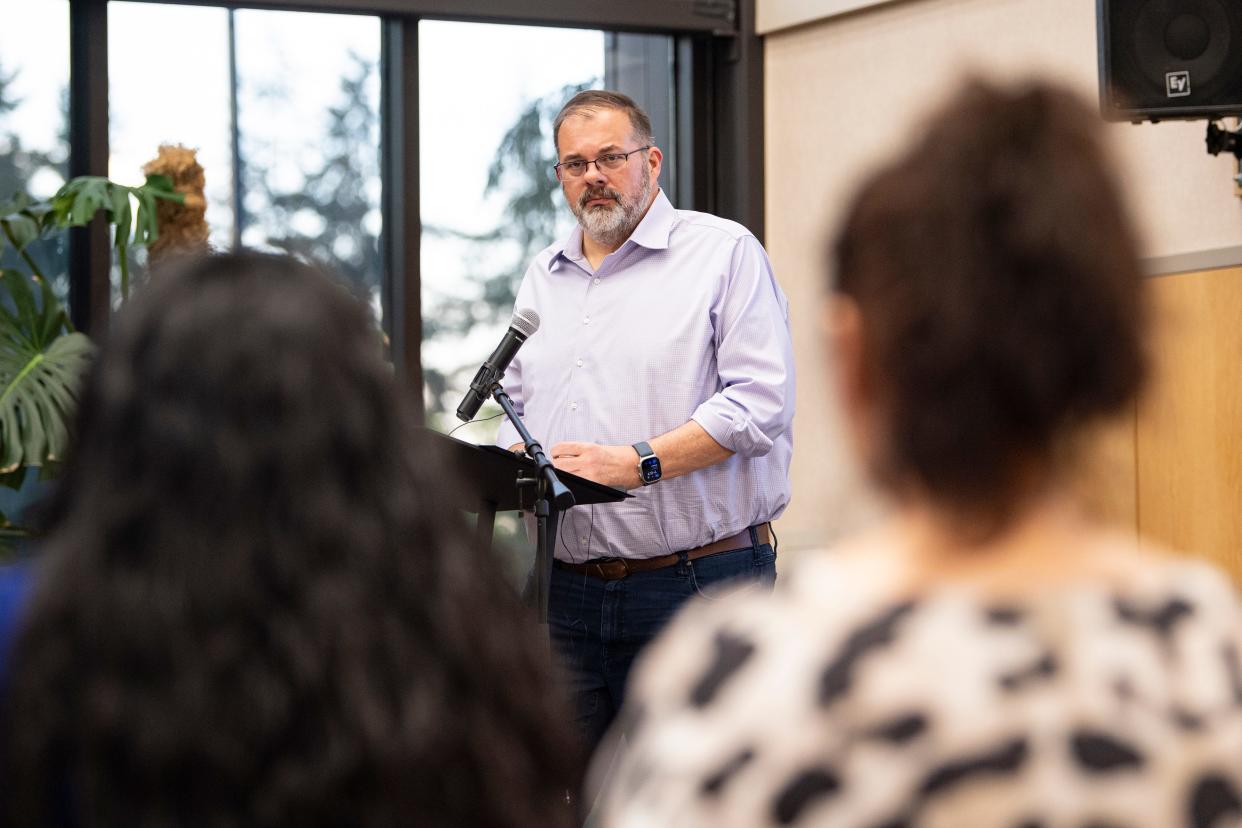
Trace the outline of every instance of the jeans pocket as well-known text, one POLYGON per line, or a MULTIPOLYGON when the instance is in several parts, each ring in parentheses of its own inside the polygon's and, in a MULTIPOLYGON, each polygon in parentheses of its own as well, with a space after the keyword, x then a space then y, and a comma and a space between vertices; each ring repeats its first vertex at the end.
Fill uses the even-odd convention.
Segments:
POLYGON ((775 585, 777 576, 776 567, 776 552, 768 545, 763 545, 757 551, 753 567, 753 575, 754 581, 759 587, 770 591, 775 585))
POLYGON ((747 547, 704 558, 686 563, 691 586, 695 594, 707 600, 718 599, 722 594, 755 588, 757 584, 769 581, 774 577, 774 557, 769 546, 764 545, 757 549, 747 547), (761 565, 759 561, 766 549, 766 563, 761 565))

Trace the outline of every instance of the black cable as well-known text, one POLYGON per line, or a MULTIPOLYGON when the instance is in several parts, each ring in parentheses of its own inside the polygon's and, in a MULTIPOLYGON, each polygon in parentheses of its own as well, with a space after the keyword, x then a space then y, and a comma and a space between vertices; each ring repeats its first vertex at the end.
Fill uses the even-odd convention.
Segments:
MULTIPOLYGON (((588 540, 583 561, 590 560, 590 548, 593 542, 593 532, 594 504, 589 504, 588 509, 589 514, 588 535, 588 540)), ((564 550, 570 563, 579 563, 569 547, 565 539, 566 532, 562 531, 559 538, 561 546, 564 550)), ((567 511, 564 516, 567 518, 573 511, 567 511)), ((569 521, 567 520, 562 523, 562 529, 566 528, 565 525, 569 521)), ((574 531, 577 532, 576 521, 575 522, 574 531)))
POLYGON ((484 418, 467 421, 457 426, 449 432, 448 431, 447 436, 451 436, 458 430, 468 425, 488 421, 503 415, 504 411, 502 411, 494 415, 484 418))

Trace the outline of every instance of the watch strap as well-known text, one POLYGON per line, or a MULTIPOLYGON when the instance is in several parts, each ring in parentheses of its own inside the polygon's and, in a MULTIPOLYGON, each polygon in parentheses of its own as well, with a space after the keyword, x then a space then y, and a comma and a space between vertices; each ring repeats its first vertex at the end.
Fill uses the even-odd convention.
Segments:
POLYGON ((662 470, 659 458, 652 449, 649 443, 641 441, 631 445, 638 454, 638 470, 640 481, 644 486, 651 485, 663 478, 662 470))

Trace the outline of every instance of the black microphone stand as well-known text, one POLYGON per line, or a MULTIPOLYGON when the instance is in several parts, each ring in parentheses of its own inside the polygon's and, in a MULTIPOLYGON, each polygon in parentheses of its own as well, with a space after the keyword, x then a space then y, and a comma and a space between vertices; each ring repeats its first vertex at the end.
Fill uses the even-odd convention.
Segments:
POLYGON ((552 562, 554 554, 559 512, 572 507, 575 502, 573 494, 559 479, 549 458, 525 426, 500 382, 496 381, 490 386, 490 392, 524 441, 526 453, 535 461, 538 471, 534 512, 536 517, 537 537, 535 564, 535 598, 541 623, 547 623, 547 616, 552 562))

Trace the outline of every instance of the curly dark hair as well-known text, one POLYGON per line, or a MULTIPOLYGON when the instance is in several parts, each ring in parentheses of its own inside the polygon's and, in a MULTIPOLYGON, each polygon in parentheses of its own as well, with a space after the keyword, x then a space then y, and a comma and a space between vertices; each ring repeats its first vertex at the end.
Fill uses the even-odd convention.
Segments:
POLYGON ((855 300, 863 319, 863 352, 885 428, 872 466, 882 484, 899 493, 912 485, 964 516, 974 516, 993 526, 1003 523, 1032 481, 1055 468, 1060 445, 1088 422, 1119 411, 1137 395, 1146 373, 1145 311, 1134 234, 1101 146, 1099 118, 1072 93, 1040 82, 1005 88, 974 80, 937 112, 898 159, 872 175, 863 185, 835 242, 835 290, 855 300))
POLYGON ((328 826, 337 825, 551 826, 570 824, 564 796, 579 778, 578 750, 538 628, 465 529, 449 494, 454 485, 430 444, 415 431, 382 352, 382 338, 362 306, 321 274, 289 258, 243 254, 206 257, 158 279, 121 315, 83 394, 78 443, 53 506, 37 592, 16 648, 4 735, 8 825, 45 825, 58 814, 76 825, 328 826))

